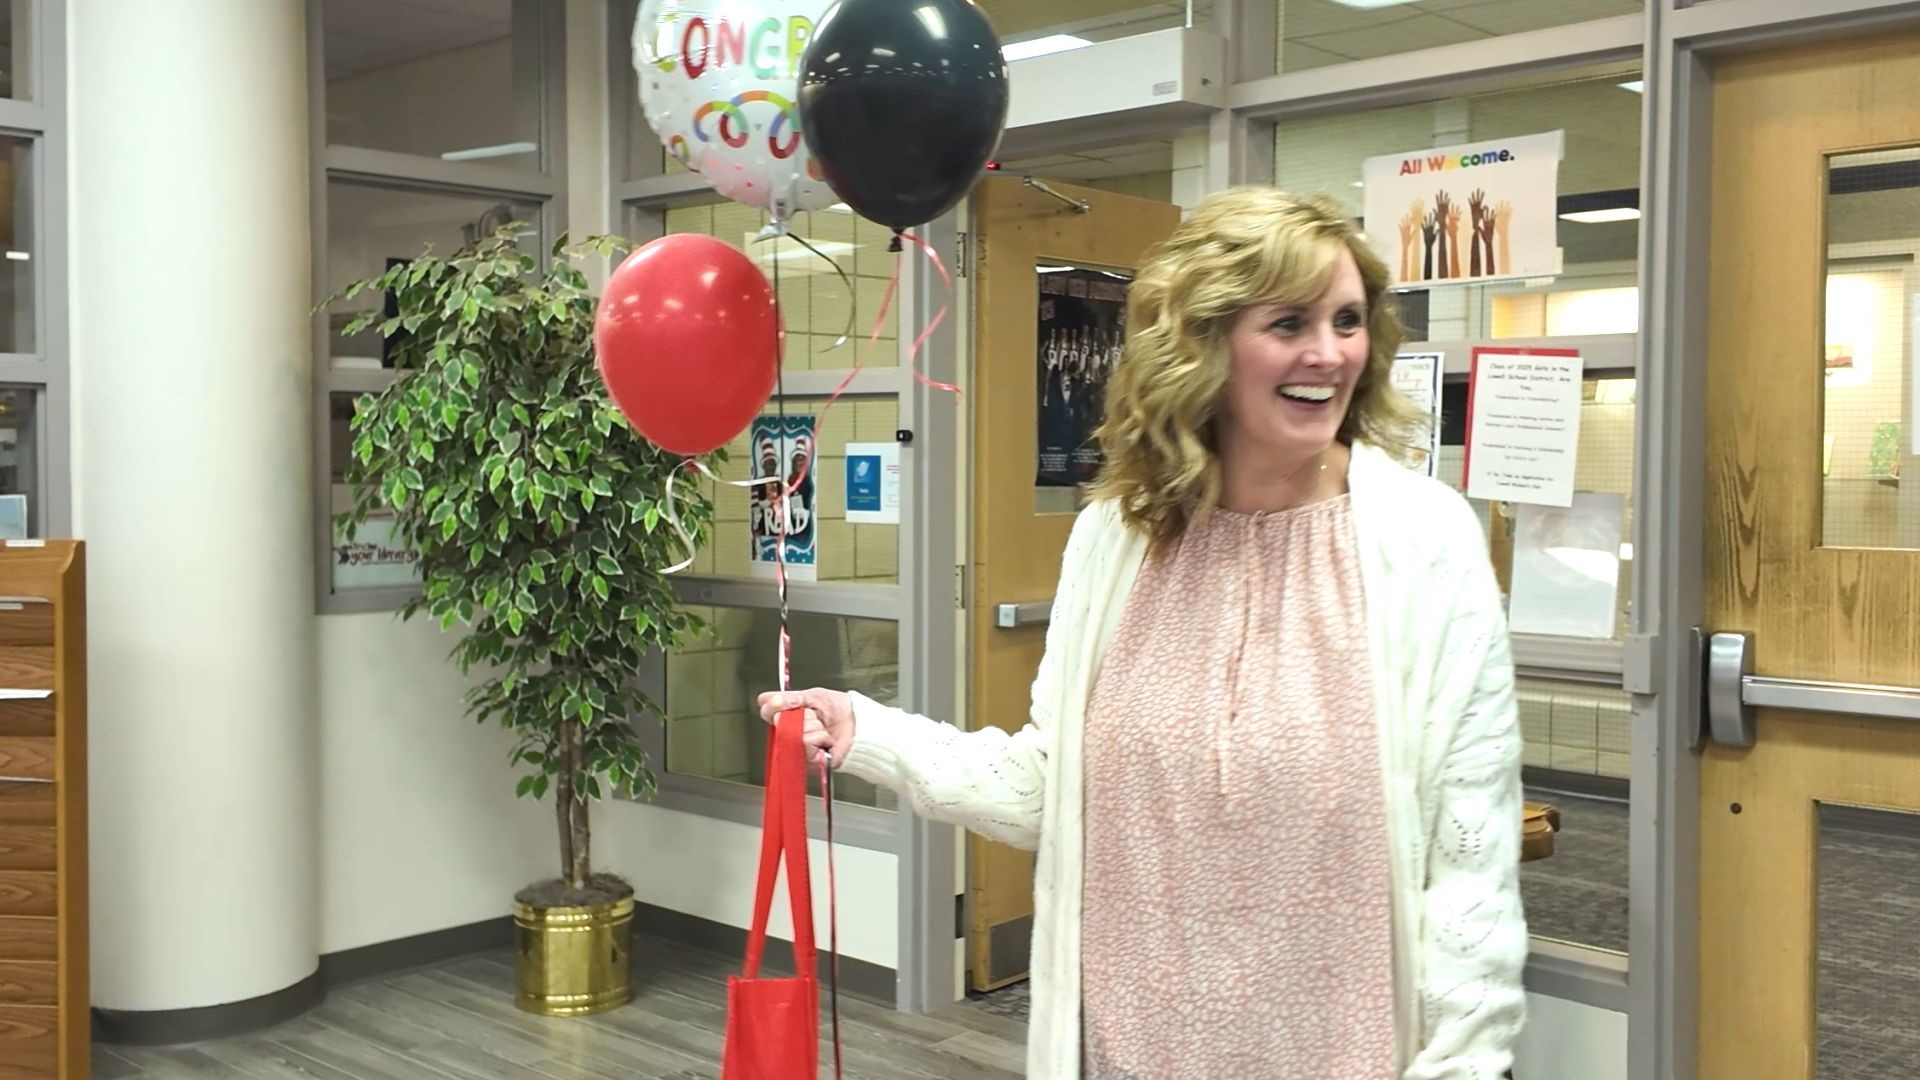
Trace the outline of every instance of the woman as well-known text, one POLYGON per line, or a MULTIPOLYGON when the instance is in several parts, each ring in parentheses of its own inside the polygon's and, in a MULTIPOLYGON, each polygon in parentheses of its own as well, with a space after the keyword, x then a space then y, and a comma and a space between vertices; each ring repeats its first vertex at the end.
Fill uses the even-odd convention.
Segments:
POLYGON ((1401 466, 1385 449, 1411 436, 1409 407, 1390 390, 1389 367, 1401 336, 1380 261, 1332 205, 1246 187, 1218 194, 1196 209, 1139 274, 1129 294, 1129 338, 1108 394, 1103 473, 1069 540, 1027 727, 967 731, 832 690, 762 696, 763 716, 804 705, 812 753, 904 796, 920 814, 1037 851, 1028 1076, 1045 1080, 1203 1078, 1492 1080, 1506 1072, 1525 1011, 1521 977, 1528 941, 1519 898, 1520 742, 1504 613, 1477 518, 1457 492, 1401 466))

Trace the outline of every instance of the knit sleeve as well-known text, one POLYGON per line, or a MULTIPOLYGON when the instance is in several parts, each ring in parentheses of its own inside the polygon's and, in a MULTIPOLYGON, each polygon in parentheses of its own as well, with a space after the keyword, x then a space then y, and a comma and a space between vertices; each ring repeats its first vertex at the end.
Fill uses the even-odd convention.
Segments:
POLYGON ((1028 723, 1014 731, 983 724, 970 731, 852 695, 855 719, 853 745, 842 767, 850 773, 899 793, 919 815, 937 821, 958 825, 997 841, 1033 851, 1038 847, 1044 811, 1046 781, 1056 725, 1054 719, 1067 652, 1078 646, 1086 616, 1085 592, 1104 570, 1098 555, 1113 515, 1103 503, 1085 510, 1075 524, 1065 552, 1044 651, 1032 688, 1028 723))
POLYGON ((1521 901, 1518 868, 1522 813, 1521 740, 1506 619, 1476 521, 1470 533, 1456 532, 1455 545, 1467 549, 1451 559, 1455 598, 1442 653, 1449 670, 1439 678, 1435 702, 1458 713, 1435 721, 1452 727, 1436 785, 1438 808, 1428 850, 1422 953, 1424 1031, 1420 1049, 1402 1080, 1499 1080, 1511 1068, 1514 1044, 1524 1023, 1526 1002, 1522 976, 1530 944, 1521 901))

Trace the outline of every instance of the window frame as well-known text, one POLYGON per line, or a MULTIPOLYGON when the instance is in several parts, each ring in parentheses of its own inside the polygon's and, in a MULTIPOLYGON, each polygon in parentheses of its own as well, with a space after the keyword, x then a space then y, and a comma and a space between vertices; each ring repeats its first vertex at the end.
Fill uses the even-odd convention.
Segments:
MULTIPOLYGON (((539 205, 540 257, 567 225, 566 5, 522 0, 512 7, 516 33, 536 33, 542 68, 538 101, 540 170, 521 170, 480 162, 452 162, 425 156, 327 142, 324 0, 306 0, 308 53, 312 295, 316 304, 327 296, 330 210, 328 193, 334 181, 355 182, 425 194, 495 198, 539 205)), ((313 525, 315 606, 318 615, 348 615, 395 611, 421 592, 417 585, 334 589, 331 571, 334 534, 331 469, 331 398, 338 393, 379 393, 407 373, 333 368, 325 312, 316 312, 312 321, 313 525)))
POLYGON ((74 535, 75 515, 71 465, 73 394, 70 327, 67 55, 66 46, 66 0, 35 0, 13 7, 28 19, 26 58, 30 95, 23 98, 0 98, 0 133, 28 142, 32 283, 33 349, 26 352, 0 352, 0 385, 28 392, 34 409, 33 449, 39 506, 29 506, 30 521, 37 514, 38 526, 29 535, 37 539, 74 535))

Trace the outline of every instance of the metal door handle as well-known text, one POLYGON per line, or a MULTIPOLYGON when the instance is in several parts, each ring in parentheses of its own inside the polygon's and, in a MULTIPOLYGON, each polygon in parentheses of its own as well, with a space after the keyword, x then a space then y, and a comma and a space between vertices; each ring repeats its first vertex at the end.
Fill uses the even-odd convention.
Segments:
POLYGON ((1752 747, 1755 736, 1754 709, 1767 708, 1920 721, 1920 689, 1752 675, 1752 636, 1744 633, 1715 633, 1708 639, 1705 690, 1708 730, 1714 742, 1731 747, 1752 747))
POLYGON ((995 625, 999 628, 1013 628, 1034 625, 1045 625, 1051 622, 1052 601, 1042 601, 1023 603, 1002 603, 995 606, 995 625))

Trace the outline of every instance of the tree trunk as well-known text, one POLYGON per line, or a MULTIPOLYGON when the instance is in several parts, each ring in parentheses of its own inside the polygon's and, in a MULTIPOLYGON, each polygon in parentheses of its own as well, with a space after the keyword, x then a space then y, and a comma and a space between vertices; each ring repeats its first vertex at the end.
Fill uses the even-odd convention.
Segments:
POLYGON ((561 760, 555 797, 563 877, 571 889, 582 889, 591 875, 589 805, 576 787, 584 772, 584 727, 568 719, 563 722, 561 734, 561 760))

